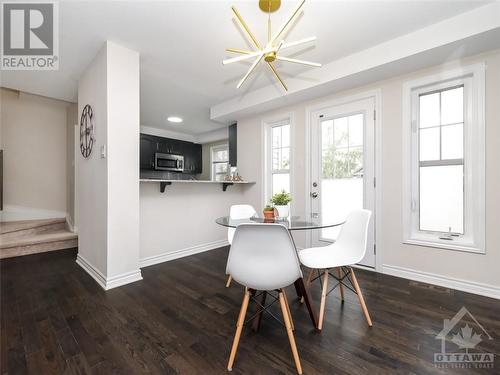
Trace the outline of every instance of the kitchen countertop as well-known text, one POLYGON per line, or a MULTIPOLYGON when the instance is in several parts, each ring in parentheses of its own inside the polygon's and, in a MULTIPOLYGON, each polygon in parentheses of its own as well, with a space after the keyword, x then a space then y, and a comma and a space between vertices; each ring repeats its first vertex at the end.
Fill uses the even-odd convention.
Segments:
POLYGON ((142 179, 141 177, 140 182, 161 182, 182 183, 198 183, 219 184, 255 184, 255 182, 245 181, 222 181, 200 180, 184 180, 162 179, 146 178, 142 179))

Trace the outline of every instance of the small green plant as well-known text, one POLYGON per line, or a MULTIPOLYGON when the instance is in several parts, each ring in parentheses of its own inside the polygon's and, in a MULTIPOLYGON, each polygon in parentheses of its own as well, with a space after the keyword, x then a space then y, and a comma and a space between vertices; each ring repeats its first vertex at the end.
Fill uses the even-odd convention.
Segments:
POLYGON ((274 195, 273 196, 271 199, 271 203, 278 206, 284 206, 291 202, 292 200, 291 195, 284 190, 281 191, 281 192, 274 195))
POLYGON ((274 207, 271 206, 271 205, 267 205, 264 207, 264 211, 274 211, 274 207))

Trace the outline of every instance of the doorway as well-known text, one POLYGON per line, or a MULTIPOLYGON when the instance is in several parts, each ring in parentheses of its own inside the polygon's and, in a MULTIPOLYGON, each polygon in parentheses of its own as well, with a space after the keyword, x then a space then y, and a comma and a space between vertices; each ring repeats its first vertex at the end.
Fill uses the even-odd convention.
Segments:
MULTIPOLYGON (((375 267, 375 107, 375 98, 372 97, 331 106, 312 113, 310 130, 311 150, 310 168, 311 174, 309 194, 311 213, 320 215, 326 221, 343 221, 353 209, 365 208, 371 210, 373 214, 368 233, 367 250, 365 256, 359 264, 370 267, 375 267)), ((335 241, 341 229, 336 227, 314 231, 311 235, 311 245, 315 247, 324 246, 335 241)))

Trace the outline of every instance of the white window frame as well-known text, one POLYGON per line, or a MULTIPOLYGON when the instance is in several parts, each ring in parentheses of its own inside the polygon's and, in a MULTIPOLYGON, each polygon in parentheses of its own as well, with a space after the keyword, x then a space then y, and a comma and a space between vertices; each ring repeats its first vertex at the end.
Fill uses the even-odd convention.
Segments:
MULTIPOLYGON (((210 177, 211 181, 215 181, 215 165, 213 156, 215 152, 223 150, 228 150, 228 144, 219 144, 221 145, 217 145, 210 147, 210 177)), ((228 173, 229 171, 229 160, 225 161, 228 165, 228 173)))
POLYGON ((297 197, 294 196, 294 152, 295 148, 294 123, 293 113, 289 113, 262 120, 262 153, 263 157, 262 162, 262 168, 263 174, 262 179, 263 183, 262 196, 263 205, 268 205, 272 195, 272 176, 273 172, 272 163, 272 128, 285 125, 290 125, 290 147, 289 164, 290 186, 290 193, 292 197, 292 201, 290 205, 290 211, 292 214, 294 201, 297 197))
POLYGON ((484 121, 485 111, 485 63, 479 63, 406 82, 403 86, 403 151, 404 155, 403 174, 403 243, 408 244, 485 254, 485 125, 484 121), (420 94, 435 90, 440 90, 459 85, 464 85, 464 123, 463 127, 464 141, 464 234, 450 240, 438 238, 443 236, 443 232, 420 231, 419 226, 419 182, 418 99, 420 94))

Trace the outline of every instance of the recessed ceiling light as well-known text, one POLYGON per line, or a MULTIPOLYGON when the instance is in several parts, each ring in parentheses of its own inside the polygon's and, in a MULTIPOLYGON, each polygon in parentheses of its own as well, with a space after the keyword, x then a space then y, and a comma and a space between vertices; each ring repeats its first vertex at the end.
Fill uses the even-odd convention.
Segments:
POLYGON ((183 119, 179 117, 173 116, 171 116, 167 118, 168 121, 174 123, 179 123, 183 122, 183 119))

